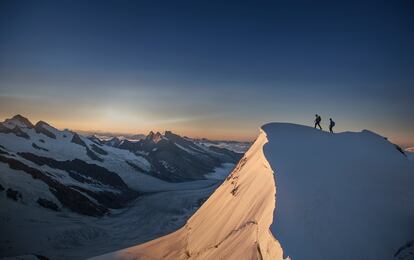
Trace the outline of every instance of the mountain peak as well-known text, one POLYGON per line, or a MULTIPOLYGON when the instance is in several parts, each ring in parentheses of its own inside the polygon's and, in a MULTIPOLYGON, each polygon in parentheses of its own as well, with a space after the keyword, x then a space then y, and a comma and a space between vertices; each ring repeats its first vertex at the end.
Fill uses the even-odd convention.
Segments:
POLYGON ((56 139, 56 135, 53 132, 59 131, 58 130, 51 126, 47 123, 43 121, 38 121, 34 127, 34 128, 37 133, 41 133, 53 139, 56 139))
POLYGON ((49 124, 44 121, 41 120, 37 122, 36 125, 37 126, 47 126, 51 127, 49 124))
POLYGON ((171 131, 167 130, 164 132, 164 136, 168 138, 168 136, 179 136, 175 134, 171 131))
POLYGON ((33 128, 34 126, 27 118, 19 114, 16 115, 11 118, 5 120, 4 123, 11 126, 17 126, 22 127, 33 128))
POLYGON ((164 139, 164 136, 159 132, 157 131, 155 134, 153 131, 149 131, 151 132, 147 135, 146 140, 151 141, 155 143, 157 143, 163 139, 164 139))

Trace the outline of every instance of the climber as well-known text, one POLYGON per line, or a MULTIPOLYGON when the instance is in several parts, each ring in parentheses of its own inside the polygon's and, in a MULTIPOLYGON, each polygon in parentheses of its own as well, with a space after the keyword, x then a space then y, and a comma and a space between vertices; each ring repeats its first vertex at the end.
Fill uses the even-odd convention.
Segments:
POLYGON ((329 129, 332 134, 333 132, 333 127, 335 126, 335 122, 331 119, 333 118, 328 119, 330 120, 329 129))
POLYGON ((315 123, 314 128, 316 128, 317 126, 321 129, 319 130, 322 130, 322 128, 320 124, 321 120, 321 117, 317 114, 315 115, 316 119, 315 117, 315 123))

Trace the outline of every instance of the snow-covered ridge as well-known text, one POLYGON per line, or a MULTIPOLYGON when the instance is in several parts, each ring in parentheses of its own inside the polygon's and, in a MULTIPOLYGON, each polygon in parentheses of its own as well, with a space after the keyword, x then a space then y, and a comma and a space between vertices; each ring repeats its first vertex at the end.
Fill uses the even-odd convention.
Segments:
POLYGON ((262 147, 267 141, 266 134, 262 131, 257 140, 240 161, 232 173, 214 193, 190 219, 184 227, 174 233, 147 243, 102 256, 96 259, 220 259, 255 259, 266 258, 270 259, 281 258, 282 251, 278 243, 268 230, 272 221, 275 202, 275 188, 273 173, 264 156, 262 147))
POLYGON ((381 136, 366 130, 357 133, 349 132, 332 134, 304 126, 280 123, 271 123, 263 126, 259 136, 232 173, 225 181, 190 219, 184 227, 171 234, 143 244, 98 257, 100 259, 279 259, 287 258, 300 259, 391 259, 401 257, 401 252, 407 252, 407 242, 414 240, 414 205, 412 201, 414 197, 414 164, 410 161, 391 143, 381 136))
POLYGON ((409 147, 411 148, 406 148, 404 152, 405 152, 405 153, 409 159, 414 161, 414 147, 409 147))

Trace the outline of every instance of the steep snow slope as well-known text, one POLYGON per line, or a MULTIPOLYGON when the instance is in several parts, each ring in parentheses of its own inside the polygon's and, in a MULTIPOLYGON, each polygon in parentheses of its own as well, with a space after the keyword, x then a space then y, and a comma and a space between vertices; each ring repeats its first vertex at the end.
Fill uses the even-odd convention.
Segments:
POLYGON ((263 126, 260 135, 232 173, 226 180, 191 218, 183 228, 167 236, 133 247, 98 257, 99 259, 281 259, 286 256, 295 259, 389 259, 402 257, 401 252, 407 252, 406 248, 414 238, 414 188, 414 164, 399 152, 395 146, 377 134, 365 130, 358 133, 349 132, 332 134, 304 126, 289 124, 276 123, 263 126))
POLYGON ((270 232, 269 228, 273 218, 273 211, 275 203, 275 185, 272 171, 263 154, 262 146, 267 142, 266 135, 263 131, 254 144, 240 161, 233 172, 225 181, 190 219, 185 226, 176 232, 156 240, 120 251, 99 257, 98 259, 221 259, 257 259, 261 257, 271 259, 281 258, 282 251, 279 245, 270 232))

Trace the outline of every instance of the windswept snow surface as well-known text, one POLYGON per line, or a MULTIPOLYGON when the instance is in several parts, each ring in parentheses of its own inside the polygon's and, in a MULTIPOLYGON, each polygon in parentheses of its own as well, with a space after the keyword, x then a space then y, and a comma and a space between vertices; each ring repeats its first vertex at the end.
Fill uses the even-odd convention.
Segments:
POLYGON ((146 243, 98 257, 96 259, 281 259, 285 258, 318 260, 323 259, 400 259, 399 252, 403 252, 408 242, 414 240, 414 164, 398 151, 395 146, 377 134, 365 130, 357 133, 351 132, 332 134, 304 126, 280 123, 271 123, 263 126, 258 138, 236 167, 233 172, 181 229, 168 235, 146 243))
POLYGON ((271 230, 280 242, 285 254, 293 259, 392 259, 399 248, 407 242, 414 239, 414 164, 398 151, 394 145, 375 133, 365 130, 359 133, 349 132, 332 134, 303 126, 287 124, 268 124, 262 127, 268 135, 270 141, 264 148, 265 156, 275 171, 276 187, 277 187, 275 217, 271 230), (300 151, 296 148, 300 144, 300 151))

